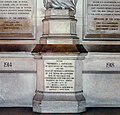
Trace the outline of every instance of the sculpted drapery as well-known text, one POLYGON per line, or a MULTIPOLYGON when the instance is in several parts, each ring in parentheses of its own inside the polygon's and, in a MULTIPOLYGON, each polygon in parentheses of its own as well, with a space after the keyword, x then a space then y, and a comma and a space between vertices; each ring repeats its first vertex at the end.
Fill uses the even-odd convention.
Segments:
POLYGON ((44 6, 46 9, 52 8, 57 9, 70 9, 76 11, 76 5, 78 0, 43 0, 44 6))

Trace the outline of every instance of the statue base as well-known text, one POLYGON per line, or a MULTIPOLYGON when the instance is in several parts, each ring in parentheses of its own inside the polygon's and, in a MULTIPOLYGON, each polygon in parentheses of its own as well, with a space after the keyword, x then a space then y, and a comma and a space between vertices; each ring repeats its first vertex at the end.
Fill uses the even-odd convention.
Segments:
POLYGON ((67 9, 50 9, 46 10, 45 18, 43 20, 43 36, 40 41, 40 43, 45 44, 43 43, 58 44, 71 44, 76 43, 74 44, 79 44, 79 38, 77 38, 76 29, 76 23, 77 21, 74 16, 74 11, 67 9))
POLYGON ((81 48, 80 46, 72 45, 55 45, 48 44, 50 45, 42 45, 37 45, 33 52, 34 52, 35 58, 37 62, 37 88, 36 93, 33 99, 33 110, 34 112, 47 113, 77 113, 84 112, 86 108, 85 99, 83 95, 82 86, 82 73, 83 61, 85 56, 80 53, 82 49, 81 48))

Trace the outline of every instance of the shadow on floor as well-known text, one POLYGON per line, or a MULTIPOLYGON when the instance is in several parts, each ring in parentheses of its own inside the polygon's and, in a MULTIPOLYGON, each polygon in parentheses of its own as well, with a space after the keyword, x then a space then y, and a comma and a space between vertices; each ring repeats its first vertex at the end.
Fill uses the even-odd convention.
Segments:
MULTIPOLYGON (((120 108, 87 108, 87 111, 83 113, 79 114, 80 115, 120 115, 120 108)), ((42 115, 38 113, 36 113, 32 112, 32 108, 0 108, 0 115, 42 115)), ((56 115, 54 114, 42 114, 43 115, 56 115)), ((67 115, 76 115, 74 114, 64 114, 67 115)), ((65 115, 63 114, 56 114, 58 115, 65 115)))

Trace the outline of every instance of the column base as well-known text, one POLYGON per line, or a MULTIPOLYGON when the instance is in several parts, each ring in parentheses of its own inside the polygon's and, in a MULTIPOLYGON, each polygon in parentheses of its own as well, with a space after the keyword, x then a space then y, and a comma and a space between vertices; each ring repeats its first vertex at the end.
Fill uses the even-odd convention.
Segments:
POLYGON ((37 93, 34 98, 33 101, 33 110, 34 112, 43 113, 80 113, 86 111, 86 106, 84 97, 82 93, 37 93))

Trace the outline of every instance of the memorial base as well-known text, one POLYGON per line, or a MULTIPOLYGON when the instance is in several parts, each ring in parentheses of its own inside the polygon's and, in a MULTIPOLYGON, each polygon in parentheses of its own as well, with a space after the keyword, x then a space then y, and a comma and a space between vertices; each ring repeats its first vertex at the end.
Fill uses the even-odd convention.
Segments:
POLYGON ((83 90, 86 101, 87 108, 88 107, 120 107, 120 53, 105 53, 97 52, 91 53, 90 51, 86 57, 84 63, 83 80, 83 90))
POLYGON ((33 99, 33 110, 34 112, 47 113, 77 113, 84 112, 86 107, 85 100, 84 95, 83 97, 82 76, 82 71, 84 56, 79 52, 83 52, 82 51, 80 47, 82 46, 70 45, 53 45, 49 44, 51 45, 37 45, 33 52, 34 52, 35 58, 37 62, 37 88, 36 93, 33 99), (36 55, 35 53, 36 51, 36 55))
POLYGON ((85 98, 84 98, 82 93, 37 93, 34 98, 33 105, 33 110, 34 112, 45 113, 80 113, 85 111, 86 110, 85 107, 86 109, 85 102, 85 98), (78 97, 78 101, 77 99, 78 97))

